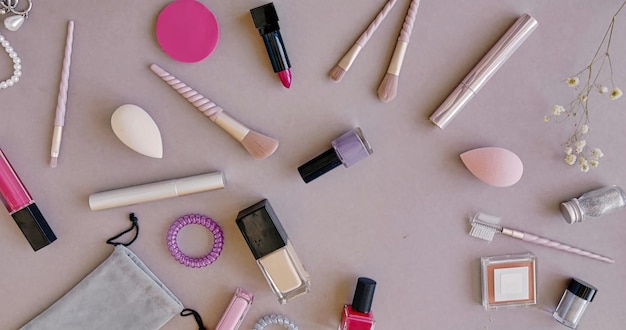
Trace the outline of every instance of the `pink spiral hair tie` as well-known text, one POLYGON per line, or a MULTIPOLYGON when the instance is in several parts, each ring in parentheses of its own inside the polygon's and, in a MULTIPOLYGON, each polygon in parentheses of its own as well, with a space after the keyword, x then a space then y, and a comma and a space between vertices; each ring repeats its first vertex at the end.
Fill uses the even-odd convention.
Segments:
POLYGON ((167 241, 168 249, 173 257, 180 263, 188 267, 197 268, 205 267, 215 262, 220 255, 224 244, 223 236, 223 232, 220 226, 210 218, 199 214, 190 214, 178 218, 170 227, 167 234, 167 241), (177 238, 180 230, 186 226, 193 224, 198 224, 207 228, 214 236, 214 241, 212 250, 206 255, 202 257, 190 257, 184 254, 180 249, 178 245, 177 238))

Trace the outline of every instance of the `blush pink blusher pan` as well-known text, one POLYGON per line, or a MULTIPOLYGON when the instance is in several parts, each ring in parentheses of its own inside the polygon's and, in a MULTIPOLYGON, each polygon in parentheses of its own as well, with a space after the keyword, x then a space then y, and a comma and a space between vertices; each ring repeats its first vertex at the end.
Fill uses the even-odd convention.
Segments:
POLYGON ((502 303, 508 303, 518 301, 534 301, 535 297, 534 296, 534 278, 533 280, 534 272, 534 266, 532 262, 519 262, 515 263, 511 263, 500 265, 494 265, 488 266, 489 297, 489 304, 502 303), (518 300, 500 301, 496 301, 495 296, 495 285, 494 272, 496 269, 511 268, 515 267, 528 267, 529 289, 529 295, 528 299, 518 300))
POLYGON ((482 303, 485 310, 502 309, 533 306, 537 304, 536 266, 536 256, 529 253, 523 254, 494 256, 481 258, 481 278, 482 303))

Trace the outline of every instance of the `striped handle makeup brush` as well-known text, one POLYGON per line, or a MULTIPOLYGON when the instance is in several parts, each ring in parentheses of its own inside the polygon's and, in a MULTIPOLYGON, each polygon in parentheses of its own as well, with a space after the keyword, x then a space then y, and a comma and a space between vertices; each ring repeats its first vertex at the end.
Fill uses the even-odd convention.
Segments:
POLYGON ((411 2, 406 16, 392 57, 386 73, 378 89, 378 98, 386 103, 394 99, 397 93, 398 83, 398 77, 400 73, 405 54, 409 43, 417 12, 421 0, 412 0, 411 2))
POLYGON ((212 121, 220 127, 243 145, 243 146, 254 158, 261 159, 269 157, 278 147, 278 141, 254 131, 245 126, 233 118, 220 107, 155 64, 150 65, 150 69, 157 75, 212 121))
POLYGON ((345 54, 334 68, 330 71, 329 75, 332 80, 337 82, 341 81, 355 60, 361 50, 366 44, 390 11, 396 4, 397 0, 388 0, 384 6, 367 28, 361 35, 349 51, 345 54))
POLYGON ((504 227, 498 224, 500 219, 500 218, 480 212, 470 219, 471 229, 469 235, 491 242, 496 233, 498 233, 532 243, 587 257, 609 263, 615 263, 615 260, 610 258, 577 248, 532 234, 504 227))

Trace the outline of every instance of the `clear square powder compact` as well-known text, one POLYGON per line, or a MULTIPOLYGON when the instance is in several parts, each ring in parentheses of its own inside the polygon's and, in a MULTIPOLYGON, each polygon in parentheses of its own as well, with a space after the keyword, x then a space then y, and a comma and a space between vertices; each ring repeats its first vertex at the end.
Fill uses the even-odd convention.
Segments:
POLYGON ((537 302, 536 293, 536 256, 527 252, 526 254, 506 255, 486 257, 481 258, 482 303, 486 310, 505 308, 534 306, 537 302))

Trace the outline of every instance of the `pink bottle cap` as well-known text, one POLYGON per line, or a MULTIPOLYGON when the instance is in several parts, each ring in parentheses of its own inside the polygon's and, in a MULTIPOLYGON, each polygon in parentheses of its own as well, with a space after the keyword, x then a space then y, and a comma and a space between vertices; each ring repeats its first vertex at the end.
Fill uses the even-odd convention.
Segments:
POLYGON ((195 0, 176 0, 165 7, 159 14, 156 25, 156 33, 157 39, 162 49, 172 58, 179 61, 189 63, 199 62, 207 57, 213 52, 217 45, 219 38, 219 28, 217 20, 212 12, 201 3, 195 0))

